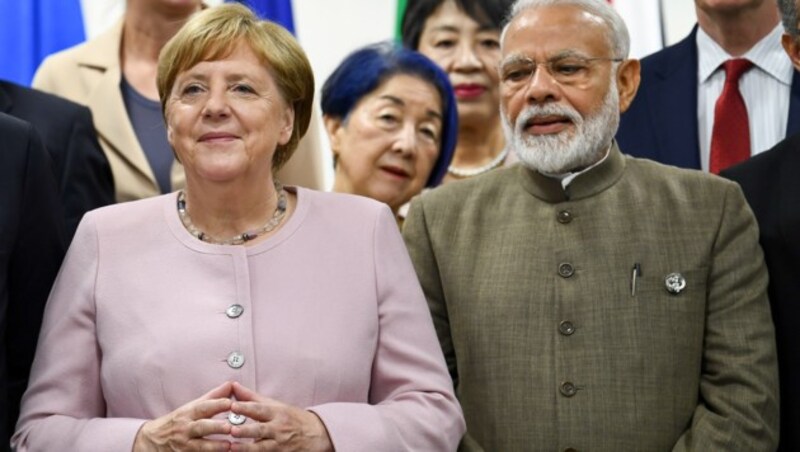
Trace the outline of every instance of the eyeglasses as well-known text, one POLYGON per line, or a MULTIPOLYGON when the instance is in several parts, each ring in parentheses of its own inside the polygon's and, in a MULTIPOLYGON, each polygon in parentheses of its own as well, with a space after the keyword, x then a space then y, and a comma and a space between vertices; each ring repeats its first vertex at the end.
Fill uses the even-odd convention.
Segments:
POLYGON ((552 78, 562 85, 582 85, 591 79, 591 68, 594 63, 601 62, 622 62, 622 58, 595 57, 591 58, 575 55, 565 55, 556 57, 541 63, 526 57, 513 57, 501 63, 499 70, 501 77, 502 84, 508 88, 515 89, 527 85, 535 73, 539 65, 543 65, 552 78))

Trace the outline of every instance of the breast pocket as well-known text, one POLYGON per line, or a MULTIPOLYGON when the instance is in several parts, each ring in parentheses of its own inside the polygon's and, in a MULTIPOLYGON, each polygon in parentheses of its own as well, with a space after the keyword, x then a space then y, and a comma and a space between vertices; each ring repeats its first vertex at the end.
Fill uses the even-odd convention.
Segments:
POLYGON ((642 275, 637 278, 634 296, 634 309, 650 340, 654 342, 655 350, 682 352, 698 350, 702 348, 707 297, 707 268, 692 269, 661 267, 642 275))

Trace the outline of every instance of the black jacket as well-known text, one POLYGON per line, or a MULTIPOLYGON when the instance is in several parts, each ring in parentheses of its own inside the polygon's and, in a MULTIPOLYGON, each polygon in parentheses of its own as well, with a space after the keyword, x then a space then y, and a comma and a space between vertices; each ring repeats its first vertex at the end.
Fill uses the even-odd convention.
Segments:
POLYGON ((29 124, 0 112, 0 450, 7 450, 19 410, 19 401, 26 387, 46 301, 65 252, 65 242, 63 230, 63 217, 53 167, 40 139, 29 124))
POLYGON ((724 171, 722 175, 739 183, 758 221, 760 232, 760 239, 769 273, 769 297, 775 326, 779 367, 781 412, 780 451, 800 451, 800 134, 796 134, 779 143, 770 150, 755 156, 743 163, 724 171))
POLYGON ((81 218, 85 212, 115 202, 113 178, 108 161, 97 140, 90 110, 83 106, 53 95, 4 81, 0 81, 0 111, 30 123, 41 137, 53 161, 65 216, 67 243, 69 243, 81 218))

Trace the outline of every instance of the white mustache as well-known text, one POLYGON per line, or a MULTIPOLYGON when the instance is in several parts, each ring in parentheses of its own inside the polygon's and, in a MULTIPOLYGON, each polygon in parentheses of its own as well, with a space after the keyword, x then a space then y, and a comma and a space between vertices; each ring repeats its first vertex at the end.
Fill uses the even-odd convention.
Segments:
POLYGON ((523 131, 527 123, 532 120, 539 117, 558 116, 562 116, 567 118, 579 127, 584 121, 582 116, 574 109, 565 105, 545 104, 543 105, 533 105, 529 106, 519 114, 515 126, 518 133, 523 131))

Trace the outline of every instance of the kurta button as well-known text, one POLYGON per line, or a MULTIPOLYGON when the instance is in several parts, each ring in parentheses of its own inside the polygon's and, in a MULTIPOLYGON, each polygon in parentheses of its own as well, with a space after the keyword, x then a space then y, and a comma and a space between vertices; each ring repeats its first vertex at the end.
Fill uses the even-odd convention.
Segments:
POLYGON ((575 328, 573 323, 569 321, 562 321, 559 325, 559 332, 563 335, 567 336, 571 335, 575 332, 575 328))
POLYGON ((574 272, 574 268, 572 264, 568 263, 561 263, 558 267, 558 273, 561 277, 566 278, 573 276, 574 272))
POLYGON ((571 212, 567 210, 562 210, 557 213, 557 220, 559 223, 566 224, 571 222, 573 218, 571 212))
POLYGON ((243 354, 239 352, 233 352, 228 355, 227 360, 228 365, 232 368, 236 369, 240 368, 244 365, 245 359, 243 354))
POLYGON ((577 388, 573 383, 569 382, 565 382, 561 384, 560 389, 561 394, 567 397, 571 397, 574 396, 577 392, 577 388))
POLYGON ((241 305, 237 304, 232 304, 227 308, 226 313, 227 316, 232 319, 239 318, 237 317, 241 316, 244 311, 244 309, 241 305))

